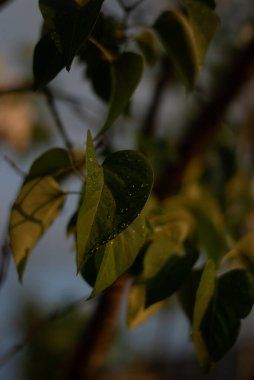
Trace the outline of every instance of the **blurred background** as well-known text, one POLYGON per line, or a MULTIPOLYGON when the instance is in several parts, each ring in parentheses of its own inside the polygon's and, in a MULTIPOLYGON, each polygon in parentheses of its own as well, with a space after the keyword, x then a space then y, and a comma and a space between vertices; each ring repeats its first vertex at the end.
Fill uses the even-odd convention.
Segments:
MULTIPOLYGON (((90 288, 76 273, 73 239, 65 236, 66 225, 76 205, 77 197, 69 197, 59 219, 39 242, 28 263, 22 285, 18 281, 17 273, 12 259, 8 260, 3 251, 1 255, 0 283, 0 364, 0 378, 9 380, 34 379, 60 379, 63 359, 75 344, 78 335, 93 309, 95 301, 79 302, 89 296, 90 288), (61 318, 55 318, 54 313, 62 314, 61 318)), ((198 364, 191 339, 189 323, 174 297, 163 309, 135 329, 128 331, 125 324, 124 303, 117 336, 105 366, 105 379, 203 379, 202 372, 198 364)), ((10 208, 22 182, 22 172, 27 172, 32 161, 49 147, 63 146, 44 98, 41 94, 16 93, 0 97, 0 231, 1 247, 5 245, 10 208)), ((216 10, 221 20, 221 26, 209 50, 205 65, 194 94, 188 96, 183 87, 175 82, 167 87, 163 95, 157 122, 158 142, 161 137, 169 141, 171 148, 184 131, 184 125, 200 100, 205 102, 213 85, 219 78, 235 51, 253 33, 254 9, 252 0, 218 0, 216 10)), ((17 86, 32 79, 32 63, 33 49, 40 35, 42 21, 37 0, 11 0, 0 8, 0 90, 17 86)), ((84 147, 86 130, 98 131, 106 114, 106 105, 94 95, 89 81, 84 78, 84 67, 76 60, 70 73, 62 71, 51 84, 56 96, 58 109, 73 143, 80 149, 84 147)), ((246 168, 246 173, 252 173, 254 137, 254 83, 253 78, 244 87, 239 95, 230 106, 223 121, 227 127, 224 131, 223 145, 229 151, 236 148, 240 166, 246 168)), ((154 81, 158 74, 159 67, 155 65, 146 68, 142 82, 135 94, 131 118, 122 118, 116 123, 110 136, 112 149, 135 148, 139 128, 145 117, 145 112, 150 103, 154 81)), ((254 367, 251 359, 254 347, 253 316, 249 316, 244 322, 238 343, 206 378, 211 379, 234 379, 241 380, 254 379, 254 367)), ((152 23, 162 9, 171 8, 174 2, 163 0, 157 2, 146 0, 137 10, 132 20, 134 29, 141 22, 152 23)), ((236 221, 235 226, 242 221, 247 230, 254 226, 253 187, 251 176, 245 176, 251 180, 252 192, 245 196, 245 179, 239 180, 238 187, 243 209, 241 221, 236 221)), ((116 0, 107 0, 105 4, 105 12, 122 15, 116 0)), ((216 170, 218 158, 216 152, 211 151, 207 157, 208 166, 216 170)), ((72 179, 68 186, 74 191, 79 189, 79 180, 72 179)))

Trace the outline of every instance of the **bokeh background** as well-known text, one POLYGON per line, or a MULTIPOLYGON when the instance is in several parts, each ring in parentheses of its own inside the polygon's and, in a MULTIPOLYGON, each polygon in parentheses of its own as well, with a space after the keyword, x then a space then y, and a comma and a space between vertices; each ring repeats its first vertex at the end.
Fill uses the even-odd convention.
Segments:
MULTIPOLYGON (((90 315, 94 305, 93 301, 77 305, 76 302, 89 296, 90 288, 76 273, 73 240, 65 236, 66 224, 78 199, 70 196, 61 216, 40 241, 29 260, 22 285, 18 281, 18 276, 12 259, 8 262, 1 256, 3 277, 0 292, 0 358, 21 342, 22 347, 0 368, 0 378, 10 380, 33 379, 57 379, 59 366, 63 365, 62 358, 65 352, 71 349, 81 328, 90 315), (61 313, 74 301, 73 310, 68 312, 61 318, 52 318, 52 311, 61 313), (32 339, 25 345, 25 338, 29 335, 34 332, 32 339)), ((109 372, 108 378, 123 379, 203 379, 193 348, 188 321, 173 298, 163 310, 132 331, 128 331, 124 322, 124 304, 117 337, 106 364, 109 372)), ((14 164, 25 173, 34 159, 48 147, 63 146, 43 96, 28 94, 1 97, 0 102, 0 244, 4 244, 10 208, 23 179, 14 164)), ((195 94, 188 97, 181 85, 166 89, 161 105, 158 121, 158 134, 164 136, 166 131, 167 138, 174 142, 181 135, 185 119, 201 96, 206 97, 213 82, 233 50, 249 33, 253 33, 254 9, 252 0, 218 0, 217 11, 221 18, 221 26, 209 51, 204 70, 201 74, 195 94)), ((12 0, 0 9, 0 89, 16 86, 31 79, 33 49, 39 37, 42 21, 36 0, 12 0)), ((95 97, 88 81, 84 80, 83 67, 76 61, 70 73, 62 71, 51 85, 59 95, 57 105, 72 140, 78 148, 84 148, 86 129, 98 130, 106 113, 106 106, 95 97), (66 99, 67 94, 72 96, 72 102, 66 99)), ((207 378, 212 379, 230 379, 245 380, 254 378, 254 367, 251 360, 254 348, 253 315, 244 322, 238 343, 207 378)), ((110 136, 112 146, 118 149, 135 147, 135 135, 145 115, 145 111, 150 101, 153 83, 158 71, 157 66, 146 69, 144 79, 135 94, 132 120, 121 119, 114 128, 110 136)), ((249 131, 254 125, 254 84, 251 80, 227 112, 227 121, 235 131, 248 119, 249 131)), ((146 0, 133 17, 133 25, 145 17, 148 24, 154 20, 161 9, 172 6, 172 1, 150 1, 146 0)), ((106 0, 105 11, 119 15, 121 11, 115 0, 106 0)), ((79 182, 72 178, 71 189, 78 190, 79 182)), ((253 131, 247 138, 254 139, 253 131)))

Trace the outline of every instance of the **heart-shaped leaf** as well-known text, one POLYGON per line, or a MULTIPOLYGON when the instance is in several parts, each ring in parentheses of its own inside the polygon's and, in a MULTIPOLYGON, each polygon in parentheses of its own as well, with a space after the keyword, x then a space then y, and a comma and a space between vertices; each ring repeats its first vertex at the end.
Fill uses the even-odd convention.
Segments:
POLYGON ((96 255, 101 255, 102 259, 99 268, 91 297, 93 297, 108 287, 123 273, 130 268, 134 261, 145 240, 145 228, 142 215, 140 215, 131 225, 119 234, 118 234, 116 238, 107 243, 105 246, 101 247, 96 255))
POLYGON ((114 238, 134 221, 142 210, 147 200, 151 190, 153 182, 153 174, 149 163, 143 156, 134 151, 121 151, 114 153, 107 157, 102 167, 97 162, 90 133, 88 133, 87 140, 86 162, 87 176, 83 202, 79 211, 77 225, 77 260, 78 270, 80 270, 85 261, 103 245, 114 238))
POLYGON ((224 273, 218 278, 215 277, 215 266, 211 261, 209 265, 209 270, 204 271, 196 297, 196 303, 194 311, 193 332, 193 337, 195 345, 201 364, 205 371, 209 370, 211 364, 221 359, 225 354, 234 344, 238 336, 241 323, 241 319, 245 318, 249 314, 254 302, 254 243, 254 234, 248 234, 241 239, 235 246, 225 257, 222 263, 222 269, 224 273))
POLYGON ((149 221, 150 227, 155 232, 151 237, 151 242, 144 255, 143 264, 143 271, 137 279, 135 283, 141 286, 145 285, 146 291, 145 303, 144 305, 146 309, 151 305, 167 298, 177 291, 185 280, 198 257, 198 252, 195 240, 195 227, 191 215, 186 211, 177 209, 163 210, 158 214, 150 216, 149 221))
POLYGON ((53 80, 58 73, 63 69, 65 65, 63 57, 56 47, 54 43, 48 34, 42 37, 37 44, 34 51, 33 64, 34 88, 37 89, 43 87, 52 80, 53 80))
POLYGON ((156 31, 177 72, 188 90, 192 89, 196 81, 198 75, 202 67, 209 44, 218 26, 218 18, 207 5, 203 4, 199 1, 195 0, 182 0, 183 5, 187 8, 188 18, 179 12, 170 11, 166 11, 159 16, 154 25, 156 31))
POLYGON ((108 114, 104 125, 99 133, 97 137, 106 132, 111 126, 117 118, 118 116, 122 114, 128 103, 133 93, 140 81, 142 75, 143 69, 143 60, 141 56, 135 53, 129 52, 121 54, 119 58, 112 62, 111 67, 111 76, 112 80, 111 91, 111 96, 108 114))
POLYGON ((84 5, 80 5, 73 0, 40 0, 40 8, 45 21, 45 24, 48 31, 58 50, 62 55, 66 68, 69 70, 74 57, 82 45, 86 40, 92 31, 100 12, 100 10, 104 0, 88 0, 84 5))
POLYGON ((25 183, 37 178, 48 176, 52 176, 56 179, 62 174, 71 168, 72 162, 70 155, 66 149, 60 148, 54 148, 49 150, 44 153, 34 161, 32 165, 28 174, 25 179, 25 183))
POLYGON ((222 358, 226 353, 235 343, 239 333, 241 323, 241 319, 246 317, 250 312, 254 302, 254 280, 245 269, 235 269, 226 273, 220 277, 217 282, 216 290, 211 300, 200 325, 200 331, 207 348, 209 355, 210 362, 216 362, 222 358))
POLYGON ((146 297, 146 293, 145 284, 144 286, 133 284, 130 289, 128 302, 127 319, 127 323, 129 328, 134 328, 143 322, 165 306, 165 300, 154 304, 147 308, 145 307, 146 297))
POLYGON ((41 178, 32 180, 24 184, 19 193, 19 194, 12 207, 10 216, 9 229, 10 243, 13 255, 18 271, 20 279, 21 280, 26 262, 34 246, 56 217, 64 204, 65 196, 58 184, 51 176, 41 178))

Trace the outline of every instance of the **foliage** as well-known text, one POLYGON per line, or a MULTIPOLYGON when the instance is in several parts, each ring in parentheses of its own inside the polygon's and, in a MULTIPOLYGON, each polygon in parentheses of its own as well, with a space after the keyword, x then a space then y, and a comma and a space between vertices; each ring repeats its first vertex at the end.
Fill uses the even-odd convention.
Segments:
MULTIPOLYGON (((98 133, 87 131, 86 147, 79 157, 73 149, 54 148, 47 151, 35 160, 26 176, 11 209, 9 223, 9 236, 12 253, 21 280, 33 248, 59 214, 70 191, 63 190, 66 178, 75 175, 81 178, 82 184, 78 193, 79 201, 68 226, 68 231, 75 238, 77 270, 92 288, 91 299, 107 289, 124 273, 128 272, 132 278, 129 294, 127 320, 129 327, 134 327, 156 311, 162 308, 172 295, 178 294, 179 301, 190 320, 193 340, 201 366, 207 372, 213 363, 219 361, 234 344, 238 336, 241 320, 249 314, 254 302, 254 233, 242 237, 240 224, 235 217, 233 226, 230 215, 242 195, 228 191, 239 181, 240 169, 236 166, 232 168, 225 167, 223 149, 234 157, 234 148, 218 143, 216 157, 218 164, 215 169, 210 167, 206 156, 201 166, 200 174, 180 178, 182 185, 177 192, 162 199, 153 190, 153 182, 157 183, 160 173, 153 171, 148 136, 140 137, 143 154, 137 150, 124 150, 112 152, 112 146, 105 146, 101 152, 98 146, 105 144, 113 126, 122 127, 115 122, 128 111, 131 116, 131 104, 145 68, 152 64, 158 64, 166 54, 168 65, 189 92, 193 91, 205 61, 207 51, 219 25, 219 19, 215 12, 215 1, 182 0, 177 9, 166 9, 149 25, 145 24, 131 36, 128 32, 128 18, 139 2, 129 7, 120 2, 127 17, 124 21, 103 11, 104 0, 75 1, 71 0, 40 0, 39 5, 43 20, 41 36, 34 49, 33 63, 34 89, 49 95, 47 85, 65 68, 69 71, 75 58, 84 67, 85 81, 90 81, 93 91, 106 104, 108 111, 98 133), (218 169, 222 171, 221 177, 217 180, 218 169)), ((156 159, 166 157, 170 160, 168 153, 164 155, 156 138, 152 136, 153 153, 157 151, 156 159)), ((246 207, 238 213, 246 216, 246 207)), ((165 143, 163 149, 169 150, 165 143)), ((248 182, 243 190, 248 189, 248 182)))

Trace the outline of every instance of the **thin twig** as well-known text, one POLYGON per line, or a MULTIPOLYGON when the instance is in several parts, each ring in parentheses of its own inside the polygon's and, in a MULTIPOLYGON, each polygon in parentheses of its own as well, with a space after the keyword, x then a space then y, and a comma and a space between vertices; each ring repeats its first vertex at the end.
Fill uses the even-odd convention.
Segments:
POLYGON ((16 173, 20 176, 24 178, 26 174, 22 169, 17 166, 17 165, 9 156, 5 155, 4 154, 4 159, 16 173))
POLYGON ((7 277, 8 270, 9 266, 10 258, 10 250, 9 245, 8 238, 6 238, 5 237, 4 242, 1 248, 1 253, 0 272, 0 288, 2 287, 7 277))
POLYGON ((65 129, 64 125, 62 121, 59 113, 56 106, 55 101, 53 94, 49 88, 44 88, 43 91, 46 97, 48 104, 50 110, 55 121, 58 130, 60 135, 61 135, 66 147, 71 151, 73 150, 73 146, 71 141, 65 129))

